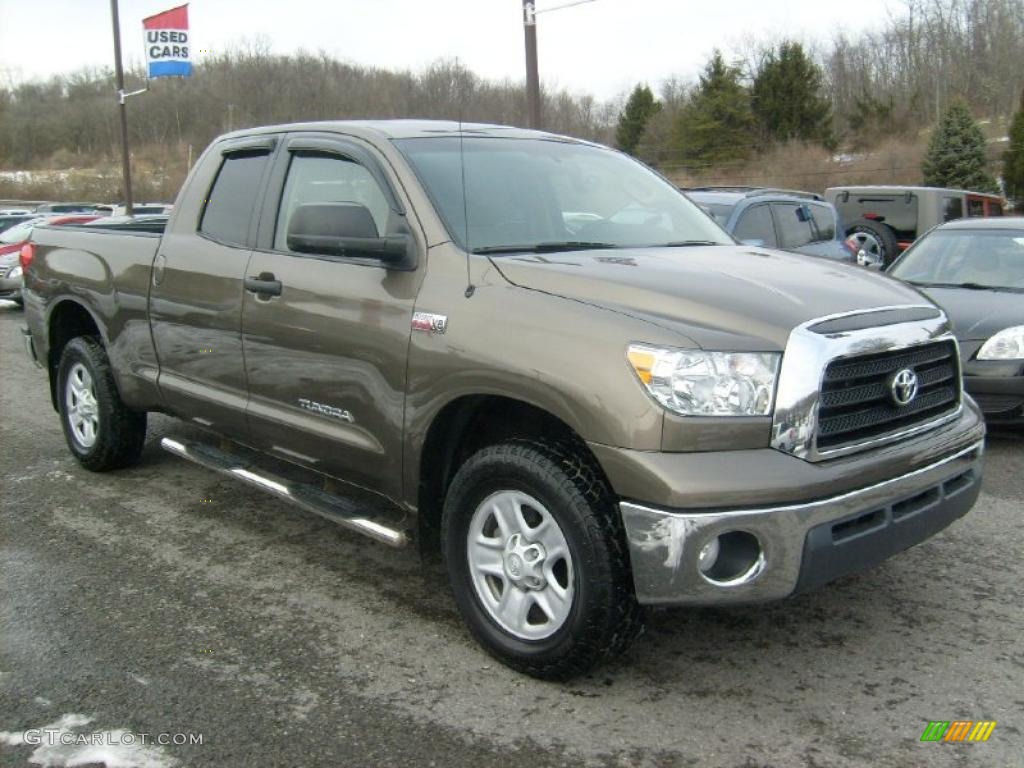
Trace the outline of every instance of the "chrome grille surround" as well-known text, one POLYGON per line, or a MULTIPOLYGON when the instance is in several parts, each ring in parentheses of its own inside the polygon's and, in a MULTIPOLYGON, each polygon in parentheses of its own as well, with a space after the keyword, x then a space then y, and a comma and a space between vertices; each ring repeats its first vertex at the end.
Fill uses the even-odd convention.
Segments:
POLYGON ((931 305, 908 305, 862 310, 813 319, 795 328, 790 334, 779 374, 772 431, 771 447, 812 462, 839 457, 899 441, 934 428, 958 418, 962 410, 961 386, 957 381, 957 408, 936 418, 858 443, 822 450, 817 447, 818 419, 824 373, 829 364, 837 360, 912 348, 938 341, 950 341, 959 355, 959 349, 946 315, 931 305), (900 310, 934 310, 934 317, 824 334, 810 329, 825 322, 880 313, 891 313, 900 310))

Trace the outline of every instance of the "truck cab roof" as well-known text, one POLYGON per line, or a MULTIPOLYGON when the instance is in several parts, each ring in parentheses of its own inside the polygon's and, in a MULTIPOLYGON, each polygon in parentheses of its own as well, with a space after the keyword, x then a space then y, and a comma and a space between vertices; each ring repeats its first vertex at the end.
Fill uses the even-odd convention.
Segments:
POLYGON ((365 137, 390 140, 447 136, 466 136, 520 139, 527 138, 562 141, 585 144, 591 143, 583 140, 549 132, 501 125, 441 120, 395 119, 391 120, 342 120, 281 124, 242 130, 226 134, 220 138, 227 140, 259 135, 301 131, 332 132, 365 137))

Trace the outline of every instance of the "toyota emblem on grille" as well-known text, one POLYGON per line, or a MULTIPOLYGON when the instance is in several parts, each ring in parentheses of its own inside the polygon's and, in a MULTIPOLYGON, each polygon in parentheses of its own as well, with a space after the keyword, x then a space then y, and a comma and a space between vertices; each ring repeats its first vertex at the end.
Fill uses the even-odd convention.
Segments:
POLYGON ((891 394, 894 402, 899 406, 905 406, 912 402, 918 393, 919 383, 917 375, 912 369, 907 368, 899 371, 893 377, 890 383, 891 394))

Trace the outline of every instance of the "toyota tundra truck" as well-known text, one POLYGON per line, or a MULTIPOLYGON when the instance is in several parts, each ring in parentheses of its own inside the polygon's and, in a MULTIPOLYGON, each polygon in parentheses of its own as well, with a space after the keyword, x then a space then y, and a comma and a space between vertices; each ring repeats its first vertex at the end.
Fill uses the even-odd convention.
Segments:
POLYGON ((147 227, 40 227, 22 253, 28 353, 48 374, 51 397, 72 455, 88 470, 127 468, 144 448, 148 412, 165 412, 200 427, 160 441, 164 449, 416 556, 442 555, 455 602, 473 637, 502 662, 534 676, 563 679, 585 671, 638 636, 646 606, 720 606, 780 599, 873 566, 940 531, 972 508, 981 484, 984 423, 962 386, 957 344, 944 313, 913 288, 856 267, 738 243, 665 179, 622 153, 572 138, 505 127, 422 121, 285 124, 232 133, 215 140, 191 171, 167 221, 147 227))

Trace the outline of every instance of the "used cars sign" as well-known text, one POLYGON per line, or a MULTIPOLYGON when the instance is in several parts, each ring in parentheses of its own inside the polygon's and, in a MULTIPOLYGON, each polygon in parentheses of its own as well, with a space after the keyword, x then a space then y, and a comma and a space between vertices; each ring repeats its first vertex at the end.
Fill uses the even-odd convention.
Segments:
POLYGON ((168 76, 190 76, 192 69, 189 46, 188 4, 180 6, 143 19, 148 73, 149 78, 168 76))

